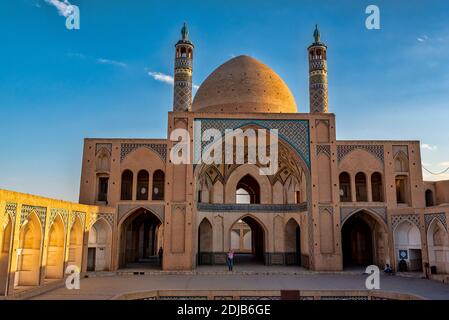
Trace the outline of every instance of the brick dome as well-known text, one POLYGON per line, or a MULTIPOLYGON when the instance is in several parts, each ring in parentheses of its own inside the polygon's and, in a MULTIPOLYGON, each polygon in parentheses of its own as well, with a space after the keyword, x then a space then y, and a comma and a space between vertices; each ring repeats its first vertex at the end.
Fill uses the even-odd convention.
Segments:
POLYGON ((192 112, 223 112, 227 113, 244 112, 271 113, 296 113, 298 110, 293 96, 290 90, 283 80, 269 67, 254 58, 247 56, 239 56, 230 60, 219 67, 203 82, 195 96, 192 106, 192 112))

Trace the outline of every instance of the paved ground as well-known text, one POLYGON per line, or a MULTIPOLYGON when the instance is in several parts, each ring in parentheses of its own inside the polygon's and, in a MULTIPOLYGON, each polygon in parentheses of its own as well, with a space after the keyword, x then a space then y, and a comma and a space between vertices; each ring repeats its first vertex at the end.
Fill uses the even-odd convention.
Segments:
MULTIPOLYGON (((36 297, 33 299, 110 299, 117 295, 126 293, 156 290, 285 290, 365 290, 366 275, 361 274, 358 270, 342 273, 321 273, 311 272, 295 267, 280 267, 276 268, 261 266, 255 271, 253 265, 249 271, 242 266, 231 274, 221 271, 224 267, 206 267, 198 268, 195 274, 166 274, 162 273, 150 275, 108 275, 92 277, 81 280, 81 290, 68 290, 64 288, 59 288, 36 297), (268 276, 267 271, 271 272, 268 276)), ((449 285, 416 277, 388 276, 381 275, 381 290, 391 292, 413 294, 429 299, 442 299, 449 300, 449 285)))

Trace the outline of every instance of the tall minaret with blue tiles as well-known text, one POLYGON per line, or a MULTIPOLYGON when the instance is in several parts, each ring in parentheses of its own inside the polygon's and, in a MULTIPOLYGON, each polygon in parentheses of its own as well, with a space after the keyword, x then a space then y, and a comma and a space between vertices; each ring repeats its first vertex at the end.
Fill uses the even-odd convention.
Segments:
POLYGON ((310 113, 328 113, 328 87, 327 64, 327 46, 321 41, 318 26, 316 26, 314 33, 314 43, 308 48, 309 56, 309 85, 310 107, 310 113))
POLYGON ((192 98, 192 84, 193 62, 193 57, 194 45, 189 39, 189 32, 185 22, 181 30, 181 34, 182 38, 177 43, 175 47, 176 48, 174 78, 174 94, 173 111, 178 111, 183 112, 191 110, 192 98))

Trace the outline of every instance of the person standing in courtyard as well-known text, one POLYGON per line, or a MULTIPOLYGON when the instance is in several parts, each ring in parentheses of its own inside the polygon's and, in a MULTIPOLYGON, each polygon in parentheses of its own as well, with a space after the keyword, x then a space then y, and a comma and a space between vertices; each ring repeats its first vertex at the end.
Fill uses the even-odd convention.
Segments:
POLYGON ((162 267, 163 252, 163 248, 161 247, 160 247, 158 253, 159 259, 159 263, 162 267))
POLYGON ((231 248, 227 254, 227 261, 228 269, 229 271, 233 271, 234 257, 234 252, 231 248))

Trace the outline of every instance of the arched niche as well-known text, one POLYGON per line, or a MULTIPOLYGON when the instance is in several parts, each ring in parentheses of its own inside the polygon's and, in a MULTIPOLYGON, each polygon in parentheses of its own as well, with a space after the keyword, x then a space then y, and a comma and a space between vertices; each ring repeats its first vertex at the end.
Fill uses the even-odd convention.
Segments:
POLYGON ((428 246, 429 262, 432 272, 439 274, 449 274, 449 235, 446 229, 442 223, 438 219, 434 219, 429 226, 427 233, 427 242, 428 246))
POLYGON ((418 226, 408 220, 404 220, 395 228, 394 232, 395 248, 395 252, 398 259, 398 269, 401 271, 422 271, 422 256, 421 233, 418 226), (402 263, 407 266, 406 270, 402 270, 402 263), (404 263, 400 262, 404 259, 404 263))
POLYGON ((42 240, 42 227, 38 216, 33 212, 25 222, 25 223, 21 228, 19 239, 18 262, 17 268, 18 278, 16 284, 19 286, 38 286, 40 282, 41 254, 42 240))
POLYGON ((64 248, 65 230, 63 221, 59 214, 58 214, 50 228, 49 238, 48 243, 47 251, 46 274, 46 279, 59 279, 63 278, 64 270, 64 248))
POLYGON ((88 254, 87 271, 103 271, 110 270, 111 260, 111 254, 112 232, 111 227, 106 220, 101 218, 94 223, 89 232, 88 250, 88 254))
POLYGON ((69 248, 68 264, 77 266, 81 270, 82 257, 83 245, 83 240, 84 234, 82 226, 80 219, 76 217, 70 231, 69 248))
POLYGON ((256 165, 251 165, 248 164, 240 166, 232 172, 226 183, 225 187, 225 191, 226 199, 225 203, 236 203, 236 192, 238 188, 238 185, 243 178, 248 175, 255 181, 259 187, 260 193, 259 197, 260 199, 259 203, 266 204, 271 203, 272 196, 271 191, 272 191, 271 184, 267 176, 261 175, 260 176, 259 169, 256 165))

